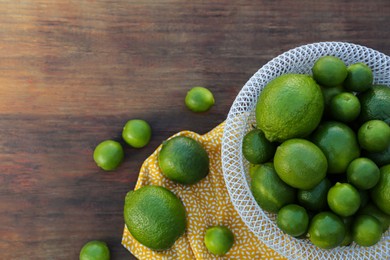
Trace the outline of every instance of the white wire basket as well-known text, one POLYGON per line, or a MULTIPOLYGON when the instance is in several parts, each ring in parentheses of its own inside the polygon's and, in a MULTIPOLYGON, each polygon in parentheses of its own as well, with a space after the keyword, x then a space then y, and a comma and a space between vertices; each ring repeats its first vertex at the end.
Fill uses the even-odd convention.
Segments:
POLYGON ((374 77, 374 83, 390 86, 390 57, 370 48, 354 44, 341 42, 319 42, 298 47, 290 50, 274 58, 257 71, 249 80, 238 94, 231 108, 227 118, 222 141, 222 164, 225 182, 232 202, 242 219, 251 231, 267 246, 289 259, 377 259, 390 259, 390 230, 386 231, 379 242, 375 245, 370 247, 361 247, 354 243, 346 247, 339 247, 328 250, 321 249, 315 246, 307 239, 298 239, 285 234, 277 227, 275 221, 276 215, 263 211, 256 202, 250 190, 249 163, 244 159, 241 150, 243 136, 250 130, 255 121, 255 109, 258 96, 266 84, 273 79, 285 73, 311 74, 311 69, 314 63, 319 57, 327 55, 337 56, 348 65, 358 62, 364 62, 372 69, 374 77))

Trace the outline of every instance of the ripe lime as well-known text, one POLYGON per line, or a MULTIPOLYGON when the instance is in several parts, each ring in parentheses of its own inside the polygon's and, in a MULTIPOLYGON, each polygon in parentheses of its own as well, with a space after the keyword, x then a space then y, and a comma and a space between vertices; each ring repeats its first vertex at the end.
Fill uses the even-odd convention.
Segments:
POLYGON ((390 215, 390 165, 385 165, 387 166, 382 166, 380 169, 380 177, 378 182, 376 186, 374 186, 371 190, 371 198, 372 200, 380 210, 389 215, 390 215))
POLYGON ((312 139, 313 143, 317 145, 323 152, 327 159, 328 165, 328 173, 333 174, 340 174, 345 172, 350 162, 356 158, 360 157, 360 148, 359 148, 356 136, 353 130, 345 124, 339 122, 329 121, 321 124, 312 135, 312 139))
POLYGON ((196 112, 204 112, 208 110, 213 106, 215 102, 214 97, 212 93, 209 89, 203 87, 197 86, 198 87, 194 87, 189 91, 188 91, 186 96, 185 99, 185 103, 186 105, 191 111, 196 112))
POLYGON ((290 204, 294 202, 296 193, 295 189, 291 187, 282 181, 277 174, 272 163, 267 163, 259 166, 252 176, 251 185, 251 190, 255 199, 259 205, 262 209, 271 212, 276 213, 285 205, 290 204))
POLYGON ((79 257, 80 260, 109 260, 110 258, 110 252, 108 247, 106 243, 101 241, 93 240, 95 241, 90 241, 83 246, 80 252, 79 257))
POLYGON ((151 136, 151 127, 146 121, 138 119, 132 119, 134 120, 129 120, 125 125, 122 132, 122 137, 126 142, 126 143, 135 148, 141 148, 145 146, 149 143, 151 136))
POLYGON ((321 248, 326 249, 330 249, 336 247, 341 244, 345 236, 346 232, 345 226, 342 220, 338 216, 333 213, 329 212, 321 212, 314 216, 310 224, 308 232, 310 241, 315 245, 321 248))
POLYGON ((298 137, 303 137, 308 135, 316 128, 320 121, 323 113, 324 102, 321 90, 314 80, 310 76, 298 74, 285 74, 276 78, 267 84, 261 93, 258 100, 256 108, 256 117, 257 125, 264 133, 267 139, 272 142, 277 141, 281 142, 288 139, 298 137))
POLYGON ((387 214, 382 211, 376 206, 372 203, 368 203, 366 206, 358 211, 358 215, 369 215, 375 217, 381 224, 382 228, 382 232, 384 232, 389 228, 390 224, 390 215, 387 214))
POLYGON ((341 216, 346 217, 353 215, 360 207, 360 196, 358 191, 351 185, 347 183, 337 183, 329 189, 327 197, 329 207, 332 211, 341 216))
POLYGON ((111 170, 115 170, 120 164, 123 160, 124 156, 124 152, 122 147, 120 143, 112 140, 105 140, 97 145, 95 149, 93 154, 93 158, 97 165, 104 170, 109 171, 111 170))
POLYGON ((343 61, 336 57, 332 56, 323 56, 316 61, 312 69, 313 74, 313 78, 321 85, 327 87, 333 87, 339 85, 341 85, 346 78, 348 73, 347 68, 343 61))
POLYGON ((274 164, 276 172, 283 181, 294 188, 303 189, 311 189, 318 185, 325 176, 327 169, 327 161, 325 156, 321 150, 314 144, 304 139, 291 139, 282 143, 277 149, 274 158, 274 164))
POLYGON ((158 156, 159 166, 163 174, 173 181, 183 184, 195 184, 205 177, 206 177, 209 171, 209 160, 207 152, 200 143, 189 137, 181 136, 176 136, 164 142, 158 156))
POLYGON ((360 112, 361 106, 359 100, 354 94, 348 92, 344 92, 339 94, 338 94, 331 99, 330 105, 330 109, 331 117, 335 119, 336 120, 343 122, 351 122, 355 120, 358 116, 360 112))
POLYGON ((164 250, 170 248, 181 235, 185 232, 186 224, 186 212, 182 203, 178 197, 166 188, 159 186, 144 186, 137 190, 128 192, 125 199, 124 212, 124 217, 127 228, 135 239, 147 247, 153 250, 164 250))
POLYGON ((366 65, 366 64, 358 62, 347 67, 348 74, 347 77, 344 82, 344 85, 346 89, 351 90, 349 91, 362 92, 367 90, 372 86, 373 80, 373 74, 371 68, 366 65))
POLYGON ((257 129, 253 129, 244 136, 242 146, 242 152, 245 158, 251 163, 256 164, 264 163, 270 160, 274 155, 276 149, 276 145, 267 140, 264 134, 261 130, 257 129))
POLYGON ((327 195, 328 191, 332 185, 328 178, 324 178, 320 183, 313 188, 308 190, 298 190, 297 194, 297 198, 300 205, 301 205, 307 209, 313 211, 319 211, 323 210, 328 206, 327 201, 327 195))
POLYGON ((357 97, 359 98, 361 105, 361 112, 359 116, 359 122, 363 123, 370 120, 376 119, 384 121, 390 125, 390 87, 378 85, 374 85, 373 87, 364 92, 358 94, 357 97))
POLYGON ((231 248, 233 246, 234 240, 234 235, 230 229, 224 226, 215 226, 207 229, 205 234, 204 241, 205 245, 209 252, 216 255, 221 256, 225 255, 231 248))
POLYGON ((290 204, 281 208, 278 213, 276 222, 278 227, 284 232, 292 236, 297 237, 305 234, 308 228, 309 222, 309 217, 304 207, 294 204, 290 204))
POLYGON ((382 227, 380 223, 375 217, 368 215, 359 215, 355 220, 353 224, 352 231, 352 235, 353 239, 358 245, 367 247, 371 246, 375 244, 380 240, 382 233, 382 227))
POLYGON ((378 166, 371 160, 367 158, 358 158, 352 161, 349 165, 347 169, 347 177, 349 182, 359 189, 366 190, 371 188, 375 186, 378 181, 380 176, 380 172, 378 166))
POLYGON ((390 144, 390 126, 386 122, 379 120, 371 120, 366 122, 359 128, 358 133, 358 140, 361 147, 366 150, 373 153, 377 152, 381 152, 385 150, 390 144))

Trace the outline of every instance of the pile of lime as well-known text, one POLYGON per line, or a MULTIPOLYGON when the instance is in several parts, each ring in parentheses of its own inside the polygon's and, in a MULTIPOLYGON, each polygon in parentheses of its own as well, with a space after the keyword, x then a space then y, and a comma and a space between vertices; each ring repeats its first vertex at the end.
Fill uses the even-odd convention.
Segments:
POLYGON ((371 68, 360 62, 348 66, 339 58, 332 56, 325 56, 318 59, 312 67, 312 75, 294 74, 284 74, 270 81, 260 94, 256 108, 256 126, 244 136, 242 146, 243 156, 250 162, 251 190, 256 201, 263 210, 276 214, 276 224, 285 233, 301 239, 307 238, 319 248, 330 249, 339 246, 347 246, 354 242, 361 246, 372 246, 379 242, 383 233, 389 229, 390 220, 390 87, 373 84, 373 74, 371 68))

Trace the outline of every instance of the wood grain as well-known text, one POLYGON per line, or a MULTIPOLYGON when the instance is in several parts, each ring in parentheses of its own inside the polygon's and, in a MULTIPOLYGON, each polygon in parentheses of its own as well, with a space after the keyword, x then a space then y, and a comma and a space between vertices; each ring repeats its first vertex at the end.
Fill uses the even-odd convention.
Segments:
POLYGON ((163 140, 176 132, 186 129, 205 133, 224 120, 237 93, 253 73, 274 56, 302 44, 321 41, 344 41, 362 44, 390 55, 389 35, 390 2, 386 0, 364 1, 314 1, 310 0, 294 1, 243 1, 188 1, 166 0, 157 1, 109 0, 64 1, 34 0, 9 1, 0 0, 0 236, 0 255, 2 259, 77 259, 80 248, 87 241, 97 239, 106 241, 111 249, 113 259, 134 259, 120 244, 123 225, 122 213, 124 194, 134 187, 141 164, 163 140), (101 141, 107 139, 120 140, 121 129, 126 121, 133 118, 143 118, 152 124, 153 136, 151 143, 145 148, 137 150, 125 147, 126 160, 117 171, 108 173, 98 170, 92 159, 93 148, 101 141), (208 113, 194 114, 186 109, 183 102, 186 93, 194 84, 209 87, 215 95, 216 104, 208 113))

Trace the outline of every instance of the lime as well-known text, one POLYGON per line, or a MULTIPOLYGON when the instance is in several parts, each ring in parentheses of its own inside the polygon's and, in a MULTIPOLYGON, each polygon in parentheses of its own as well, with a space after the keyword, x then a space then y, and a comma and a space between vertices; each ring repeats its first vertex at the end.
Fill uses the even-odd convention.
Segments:
POLYGON ((382 227, 380 223, 375 217, 368 215, 359 215, 355 220, 353 224, 352 231, 352 235, 353 239, 358 245, 367 247, 371 246, 375 244, 380 240, 382 233, 382 227))
POLYGON ((380 172, 378 166, 371 160, 367 158, 358 158, 352 161, 349 165, 347 169, 347 174, 348 182, 352 183, 356 188, 364 190, 369 189, 375 186, 378 181, 380 176, 380 172))
POLYGON ((371 190, 371 198, 377 207, 385 213, 389 215, 390 215, 390 165, 385 165, 387 166, 382 166, 380 169, 380 177, 378 182, 376 186, 374 186, 371 190))
POLYGON ((230 229, 228 227, 224 226, 214 226, 208 228, 205 235, 204 240, 205 245, 209 252, 216 255, 221 256, 225 255, 231 248, 233 246, 234 240, 234 235, 230 229))
POLYGON ((328 204, 331 210, 337 214, 341 216, 346 217, 353 215, 359 209, 360 205, 360 195, 358 191, 351 185, 347 183, 337 183, 329 189, 327 197, 328 204))
POLYGON ((373 74, 371 68, 366 65, 366 64, 360 62, 350 65, 347 69, 348 73, 347 77, 344 82, 344 84, 345 88, 351 91, 360 92, 362 92, 367 90, 372 86, 373 80, 373 74))
POLYGON ((311 189, 318 185, 325 176, 327 169, 327 161, 325 156, 319 148, 311 142, 304 139, 291 139, 282 143, 277 149, 274 158, 274 164, 276 172, 283 181, 294 188, 303 189, 311 189))
POLYGON ((319 211, 323 210, 328 206, 327 201, 327 195, 328 191, 332 185, 328 178, 324 178, 320 183, 313 188, 308 190, 298 190, 297 194, 297 198, 300 205, 301 205, 307 209, 313 211, 319 211))
POLYGON ((329 121, 321 124, 312 135, 312 139, 313 143, 317 145, 323 152, 327 159, 328 165, 328 173, 333 174, 340 174, 345 172, 350 162, 356 158, 360 157, 360 148, 359 148, 356 136, 353 130, 345 124, 339 122, 329 121))
POLYGON ((390 164, 390 145, 388 145, 384 151, 374 153, 363 150, 362 152, 364 156, 370 159, 376 163, 378 167, 384 166, 385 165, 390 164))
POLYGON ((208 110, 213 106, 215 102, 214 97, 212 93, 209 89, 203 87, 197 86, 198 87, 194 87, 189 91, 188 91, 186 96, 185 99, 185 103, 186 105, 191 111, 196 112, 204 112, 208 110))
POLYGON ((316 61, 312 69, 313 77, 320 85, 327 87, 333 87, 339 85, 341 85, 346 78, 348 73, 347 68, 343 61, 336 57, 332 56, 323 56, 316 61))
POLYGON ((125 125, 122 132, 122 136, 126 143, 135 148, 141 148, 145 146, 149 143, 151 136, 151 127, 146 121, 138 119, 132 119, 134 120, 129 120, 125 125))
POLYGON ((325 117, 329 117, 330 116, 330 112, 331 102, 332 98, 336 96, 336 95, 344 92, 344 90, 342 86, 340 85, 333 87, 321 87, 322 92, 324 99, 324 115, 325 117))
POLYGON ((120 143, 112 140, 105 140, 97 145, 95 149, 94 148, 93 158, 97 165, 104 170, 108 171, 113 170, 115 170, 120 164, 123 160, 124 156, 124 152, 122 147, 120 143))
POLYGON ((358 94, 357 97, 359 98, 361 105, 361 112, 359 118, 359 122, 363 123, 370 120, 376 119, 384 121, 390 125, 390 87, 378 85, 374 85, 373 87, 364 92, 358 94))
POLYGON ((273 156, 275 152, 276 148, 275 144, 274 144, 267 140, 264 134, 261 130, 257 129, 253 129, 244 136, 242 146, 242 152, 245 158, 251 163, 256 164, 264 163, 270 160, 273 156))
POLYGON ((335 119, 336 120, 343 122, 351 122, 355 120, 358 116, 361 108, 359 100, 354 94, 348 92, 345 92, 338 94, 331 99, 330 106, 330 111, 331 117, 335 119))
POLYGON ((282 181, 277 174, 272 163, 265 163, 267 164, 260 165, 254 173, 253 172, 251 183, 251 190, 255 199, 259 205, 262 209, 270 212, 277 213, 281 207, 285 205, 290 204, 294 202, 296 193, 295 189, 291 187, 282 181))
POLYGON ((321 89, 310 76, 299 74, 285 74, 274 79, 267 84, 261 93, 258 100, 256 108, 256 119, 258 128, 262 130, 268 140, 281 142, 288 139, 298 137, 303 137, 308 135, 316 128, 320 121, 322 116, 324 106, 324 102, 321 89))
POLYGON ((200 143, 189 137, 181 136, 176 136, 164 142, 158 156, 159 167, 164 175, 174 181, 183 184, 195 184, 205 177, 206 177, 209 171, 209 160, 207 152, 200 143))
POLYGON ((317 214, 313 218, 310 223, 308 232, 310 241, 315 245, 320 248, 326 249, 330 249, 336 247, 341 244, 345 236, 346 232, 345 226, 342 220, 338 216, 333 213, 325 211, 317 214))
POLYGON ((390 144, 390 126, 383 121, 379 120, 371 120, 366 122, 359 128, 358 133, 358 140, 361 147, 366 150, 373 153, 377 152, 381 152, 385 150, 390 144))
POLYGON ((110 252, 108 247, 106 243, 101 241, 95 240, 94 241, 90 241, 85 244, 82 248, 80 252, 79 259, 82 260, 109 260, 110 258, 110 252))
POLYGON ((304 207, 294 204, 290 204, 281 208, 278 213, 276 222, 278 227, 284 232, 292 236, 297 237, 305 234, 308 228, 309 222, 309 217, 304 207))
POLYGON ((382 228, 382 232, 384 232, 389 228, 390 224, 390 215, 387 214, 382 211, 376 206, 372 203, 368 203, 366 206, 358 211, 358 215, 369 215, 375 217, 381 224, 382 228))
POLYGON ((143 245, 153 250, 164 250, 170 248, 181 235, 184 234, 186 226, 186 213, 185 208, 179 198, 165 187, 149 185, 151 186, 144 186, 137 190, 128 192, 125 199, 124 212, 124 218, 126 226, 134 238, 143 245))

